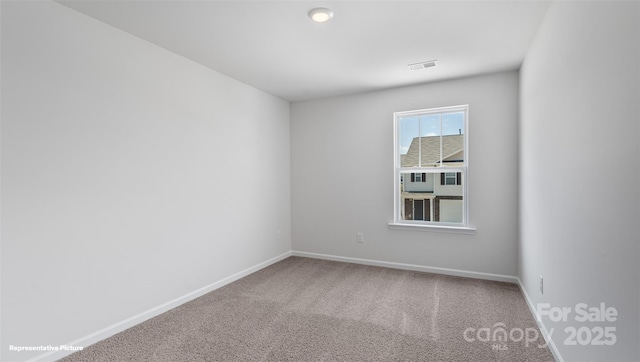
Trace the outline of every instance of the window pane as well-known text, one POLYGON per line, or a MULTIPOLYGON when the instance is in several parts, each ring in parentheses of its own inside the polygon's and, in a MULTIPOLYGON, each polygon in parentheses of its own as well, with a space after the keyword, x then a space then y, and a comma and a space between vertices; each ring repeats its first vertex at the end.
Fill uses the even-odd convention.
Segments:
POLYGON ((442 145, 443 163, 450 165, 461 165, 464 161, 464 112, 457 112, 455 113, 447 113, 442 115, 442 131, 443 135, 442 140, 442 145))
POLYGON ((441 157, 440 152, 440 144, 441 126, 440 122, 441 118, 440 114, 432 114, 428 115, 420 115, 420 132, 421 140, 420 138, 421 152, 421 167, 437 166, 441 157))
POLYGON ((463 186, 464 180, 463 172, 438 172, 432 173, 404 172, 398 174, 400 179, 399 201, 400 200, 399 220, 424 220, 439 223, 463 223, 464 216, 464 190, 463 186))
POLYGON ((446 113, 442 114, 442 135, 459 135, 464 134, 464 112, 457 112, 455 113, 446 113))
POLYGON ((419 130, 420 125, 418 116, 407 116, 405 117, 400 117, 398 121, 398 150, 401 159, 400 161, 401 167, 414 167, 419 166, 419 146, 418 137, 420 133, 419 130))

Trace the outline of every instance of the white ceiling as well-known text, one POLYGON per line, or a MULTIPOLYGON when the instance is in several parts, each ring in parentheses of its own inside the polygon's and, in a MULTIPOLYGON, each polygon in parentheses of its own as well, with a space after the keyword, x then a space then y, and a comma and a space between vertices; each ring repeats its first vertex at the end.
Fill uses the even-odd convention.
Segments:
POLYGON ((519 68, 550 1, 361 1, 300 0, 296 1, 166 1, 140 0, 136 1, 58 1, 67 6, 257 88, 289 101, 296 101, 361 92, 519 68), (324 5, 334 10, 333 20, 323 24, 314 23, 306 16, 309 9, 324 5), (438 59, 438 67, 409 72, 407 64, 438 59))

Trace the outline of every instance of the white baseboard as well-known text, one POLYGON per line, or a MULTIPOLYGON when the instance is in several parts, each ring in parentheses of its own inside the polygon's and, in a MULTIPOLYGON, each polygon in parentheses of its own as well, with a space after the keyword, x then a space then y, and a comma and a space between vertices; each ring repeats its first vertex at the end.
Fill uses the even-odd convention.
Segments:
POLYGON ((514 276, 503 275, 454 269, 435 267, 417 265, 391 262, 365 259, 346 257, 333 255, 321 254, 298 251, 293 250, 291 255, 296 256, 311 258, 344 262, 367 265, 385 267, 397 269, 416 271, 456 276, 504 282, 518 284, 518 278, 514 276))
POLYGON ((534 305, 530 298, 521 281, 519 277, 517 279, 517 283, 531 312, 533 317, 537 324, 549 348, 554 358, 558 362, 565 362, 561 355, 552 339, 548 330, 537 313, 537 309, 534 305))
MULTIPOLYGON (((65 344, 68 346, 89 346, 114 335, 183 304, 224 286, 286 258, 292 255, 291 250, 285 253, 260 263, 194 291, 141 313, 85 336, 65 344)), ((42 362, 55 361, 74 353, 74 351, 51 351, 29 360, 26 362, 42 362)))

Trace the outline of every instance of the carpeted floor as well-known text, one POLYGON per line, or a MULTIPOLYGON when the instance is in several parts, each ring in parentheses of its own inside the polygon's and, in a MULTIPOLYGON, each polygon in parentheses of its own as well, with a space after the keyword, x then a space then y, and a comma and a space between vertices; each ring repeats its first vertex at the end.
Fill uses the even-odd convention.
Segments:
POLYGON ((80 361, 554 361, 517 286, 512 284, 296 257, 291 257, 60 360, 65 362, 80 361))

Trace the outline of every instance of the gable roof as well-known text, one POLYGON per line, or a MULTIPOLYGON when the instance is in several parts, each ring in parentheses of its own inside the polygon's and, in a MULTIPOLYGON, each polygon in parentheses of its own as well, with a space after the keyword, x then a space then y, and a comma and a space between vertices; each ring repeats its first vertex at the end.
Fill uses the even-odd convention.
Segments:
MULTIPOLYGON (((422 166, 431 166, 440 163, 440 136, 430 136, 426 137, 414 137, 406 154, 401 156, 401 167, 419 167, 418 161, 419 159, 419 150, 421 144, 421 156, 422 166)), ((457 154, 461 154, 464 158, 464 135, 448 135, 442 137, 442 153, 444 161, 457 154)), ((457 157, 448 161, 462 161, 462 157, 457 157)))

